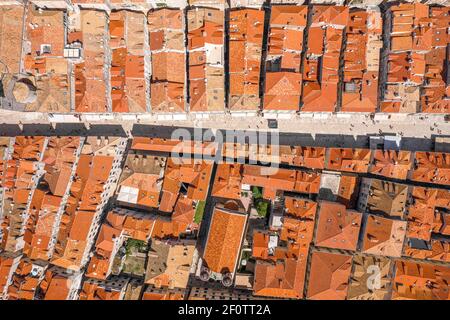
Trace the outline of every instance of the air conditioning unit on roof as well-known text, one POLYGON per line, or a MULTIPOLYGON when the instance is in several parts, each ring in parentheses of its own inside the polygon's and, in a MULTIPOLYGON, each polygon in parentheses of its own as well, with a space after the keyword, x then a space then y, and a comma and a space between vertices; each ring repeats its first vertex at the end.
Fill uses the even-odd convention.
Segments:
POLYGON ((67 58, 71 58, 75 59, 80 58, 81 54, 81 49, 79 48, 65 48, 64 51, 64 57, 67 58))
POLYGON ((40 53, 41 54, 51 54, 51 45, 49 44, 41 44, 40 53))

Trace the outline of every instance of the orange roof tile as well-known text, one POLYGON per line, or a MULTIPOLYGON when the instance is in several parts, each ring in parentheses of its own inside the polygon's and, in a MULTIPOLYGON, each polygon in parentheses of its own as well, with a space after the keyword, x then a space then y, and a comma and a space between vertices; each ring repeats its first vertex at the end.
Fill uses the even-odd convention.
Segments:
POLYGON ((439 184, 450 185, 450 153, 424 152, 415 152, 415 164, 413 170, 411 179, 417 181, 439 184))
POLYGON ((410 169, 412 165, 411 152, 407 151, 383 150, 375 150, 373 163, 370 167, 369 172, 373 174, 376 174, 391 178, 405 180, 410 169))
POLYGON ((121 292, 107 285, 109 283, 95 282, 91 280, 85 280, 81 289, 79 300, 120 300, 121 292))
POLYGON ((321 147, 312 147, 290 146, 279 146, 280 158, 281 163, 285 163, 294 166, 304 167, 314 169, 324 169, 325 163, 325 148, 321 147))
POLYGON ((277 190, 292 191, 303 193, 318 193, 320 181, 320 174, 296 170, 282 169, 275 169, 275 171, 270 169, 274 169, 251 165, 244 165, 243 179, 242 183, 254 186, 264 187, 263 197, 270 199, 274 199, 277 190))
POLYGON ((416 263, 416 262, 400 260, 396 262, 392 299, 406 299, 429 300, 449 300, 448 284, 450 280, 450 268, 446 267, 423 263, 416 263))
POLYGON ((266 86, 264 100, 264 109, 271 110, 298 110, 299 107, 302 77, 300 73, 286 72, 270 72, 266 74, 266 86))
POLYGON ((368 171, 369 164, 371 155, 371 150, 367 149, 353 149, 347 148, 343 149, 335 148, 328 148, 328 158, 326 166, 327 169, 330 169, 342 171, 363 173, 368 171))
POLYGON ((158 9, 149 11, 148 16, 148 22, 150 30, 154 30, 167 28, 172 29, 182 29, 182 20, 183 16, 182 14, 182 10, 169 8, 158 9))
POLYGON ((217 166, 213 188, 211 194, 212 196, 217 197, 233 199, 239 199, 241 196, 242 172, 243 167, 239 164, 220 164, 217 166))
POLYGON ((354 210, 347 210, 344 205, 326 201, 322 201, 319 206, 320 208, 318 215, 318 222, 315 241, 316 246, 320 246, 339 249, 352 250, 356 250, 358 242, 359 233, 361 226, 362 214, 354 210))
POLYGON ((225 211, 216 207, 213 212, 205 249, 204 251, 203 258, 205 264, 211 271, 219 273, 225 273, 227 272, 234 273, 236 266, 240 249, 247 217, 245 215, 229 211, 225 211))
POLYGON ((351 267, 352 257, 347 255, 335 254, 323 252, 313 252, 310 269, 308 290, 307 291, 307 298, 314 300, 345 300, 347 293, 351 267))
POLYGON ((282 261, 278 261, 274 264, 267 262, 257 261, 255 271, 254 285, 253 290, 255 296, 262 296, 282 298, 290 298, 299 299, 303 297, 304 280, 306 269, 306 257, 298 260, 292 258, 282 261))
POLYGON ((317 203, 313 201, 308 199, 296 198, 287 196, 284 200, 285 202, 285 213, 289 215, 297 218, 308 219, 314 220, 315 218, 317 207, 317 203))
POLYGON ((312 9, 313 20, 312 21, 313 25, 317 24, 320 25, 327 25, 342 26, 342 27, 347 25, 349 21, 349 6, 321 5, 314 5, 312 9))
POLYGON ((371 254, 394 257, 400 257, 402 252, 403 244, 406 233, 406 222, 384 218, 379 216, 372 215, 368 215, 365 228, 362 251, 371 254))
POLYGON ((216 142, 183 141, 174 139, 154 138, 139 137, 135 137, 132 142, 131 150, 166 152, 170 152, 182 154, 202 154, 210 156, 214 156, 216 152, 217 146, 216 142))
POLYGON ((253 235, 252 255, 254 258, 263 259, 268 259, 269 255, 269 251, 268 247, 269 243, 269 234, 265 232, 258 230, 254 230, 253 235))

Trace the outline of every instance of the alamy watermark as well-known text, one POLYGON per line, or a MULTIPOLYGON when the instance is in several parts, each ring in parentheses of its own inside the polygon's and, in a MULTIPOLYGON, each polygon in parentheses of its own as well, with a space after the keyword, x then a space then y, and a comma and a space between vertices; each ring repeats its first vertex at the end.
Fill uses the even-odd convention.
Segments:
POLYGON ((171 151, 171 157, 174 163, 190 163, 190 161, 212 160, 218 163, 234 163, 256 165, 260 165, 261 175, 272 175, 277 173, 280 161, 279 130, 262 131, 250 130, 246 131, 220 130, 205 129, 200 126, 192 129, 182 128, 178 128, 173 131, 171 135, 171 140, 180 141, 171 151))
POLYGON ((379 266, 377 265, 369 265, 367 269, 367 273, 370 274, 366 282, 367 288, 372 291, 378 290, 381 289, 381 270, 379 266))

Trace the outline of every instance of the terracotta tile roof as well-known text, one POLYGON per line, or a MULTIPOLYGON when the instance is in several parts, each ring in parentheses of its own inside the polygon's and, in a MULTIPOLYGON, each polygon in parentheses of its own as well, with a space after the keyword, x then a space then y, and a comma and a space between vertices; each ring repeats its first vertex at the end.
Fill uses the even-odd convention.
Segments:
POLYGON ((301 220, 296 217, 292 217, 285 216, 283 219, 283 223, 280 235, 280 239, 287 242, 292 244, 291 252, 299 253, 295 256, 300 256, 302 252, 306 257, 309 246, 312 241, 314 230, 314 216, 312 219, 308 219, 302 218, 301 220))
POLYGON ((420 30, 425 30, 423 36, 417 37, 422 50, 428 50, 432 47, 431 51, 425 53, 425 80, 421 98, 423 112, 436 113, 446 113, 450 108, 449 96, 446 85, 446 81, 442 77, 445 64, 448 59, 445 49, 446 42, 445 37, 441 35, 446 33, 445 26, 449 24, 450 18, 448 12, 448 8, 439 8, 431 7, 430 14, 432 22, 432 27, 422 26, 420 30))
POLYGON ((253 287, 253 294, 256 296, 262 296, 282 298, 286 299, 288 298, 299 299, 303 297, 304 280, 306 269, 306 261, 290 258, 282 261, 278 261, 274 263, 265 262, 261 261, 257 261, 255 271, 255 275, 253 287))
POLYGON ((117 250, 119 245, 123 241, 121 229, 111 227, 107 224, 103 224, 99 232, 96 244, 96 250, 94 255, 91 259, 85 274, 89 277, 97 279, 106 279, 110 273, 112 265, 114 258, 113 253, 117 250))
POLYGON ((151 101, 152 109, 156 112, 184 112, 184 88, 183 84, 178 83, 162 82, 156 82, 151 84, 151 101))
POLYGON ((186 231, 189 225, 183 222, 178 222, 174 220, 168 221, 163 220, 158 218, 155 223, 152 233, 152 238, 161 239, 168 239, 179 238, 182 234, 186 233, 186 231))
POLYGON ((125 238, 130 238, 142 241, 147 242, 153 231, 155 224, 156 217, 153 215, 146 214, 124 209, 117 209, 108 213, 105 221, 101 227, 96 242, 94 255, 91 259, 86 272, 86 276, 97 279, 104 280, 110 275, 115 255, 124 242, 125 238))
POLYGON ((192 264, 195 251, 195 241, 179 241, 172 243, 166 243, 156 240, 152 240, 151 247, 147 264, 147 269, 145 283, 156 287, 157 288, 177 288, 186 289, 189 280, 190 270, 192 264))
POLYGON ((295 192, 304 193, 310 193, 314 194, 319 192, 320 178, 321 177, 320 173, 313 172, 299 171, 300 170, 296 171, 296 178, 294 190, 295 192))
POLYGON ((216 171, 215 178, 212 190, 211 195, 215 197, 234 199, 238 200, 241 196, 241 188, 243 176, 242 177, 243 166, 240 164, 218 164, 216 171))
POLYGON ((379 11, 357 9, 350 12, 349 20, 349 24, 346 30, 346 49, 344 53, 344 69, 343 74, 344 86, 344 90, 342 94, 342 111, 371 112, 375 112, 377 107, 378 93, 378 78, 380 51, 382 44, 381 38, 382 32, 382 18, 379 11))
POLYGON ((257 110, 259 107, 259 90, 260 70, 262 47, 262 42, 264 27, 264 10, 250 9, 236 9, 230 11, 229 36, 229 43, 230 85, 229 108, 232 110, 257 110))
POLYGON ((286 196, 284 200, 285 202, 285 213, 289 215, 297 218, 308 219, 314 220, 315 218, 317 207, 317 202, 307 199, 297 198, 286 196))
POLYGON ((51 193, 56 196, 63 196, 65 193, 71 177, 72 167, 76 159, 75 154, 80 144, 80 137, 51 137, 49 141, 43 157, 43 161, 45 165, 46 174, 44 176, 45 181, 47 182, 51 193))
POLYGON ((225 273, 227 272, 234 273, 237 262, 247 218, 246 215, 230 211, 224 211, 223 209, 215 208, 212 214, 211 223, 203 256, 204 263, 211 271, 219 273, 225 273))
POLYGON ((112 107, 112 112, 141 112, 146 111, 146 98, 144 93, 146 88, 144 53, 144 26, 145 17, 142 13, 127 11, 116 11, 111 13, 110 20, 110 32, 109 45, 112 50, 112 58, 110 71, 112 107))
POLYGON ((40 10, 32 4, 29 4, 27 9, 26 26, 24 36, 24 40, 30 44, 29 52, 25 52, 23 60, 24 64, 24 69, 34 77, 31 80, 36 88, 36 99, 25 104, 25 111, 56 112, 70 112, 70 89, 68 71, 68 62, 63 56, 65 34, 64 25, 64 12, 60 10, 40 10))
POLYGON ((349 18, 349 11, 348 7, 331 6, 313 6, 312 10, 312 24, 308 32, 308 49, 305 56, 304 65, 302 99, 303 102, 302 111, 334 111, 337 105, 337 88, 340 53, 342 45, 343 26, 347 25, 349 18), (322 79, 319 84, 318 78, 322 79))
POLYGON ((445 27, 450 19, 447 14, 449 10, 430 7, 425 4, 416 3, 412 4, 401 4, 391 7, 392 20, 391 52, 389 56, 389 75, 388 80, 400 84, 397 88, 393 87, 393 97, 386 87, 381 111, 394 112, 426 112, 435 113, 444 112, 449 108, 445 85, 440 72, 446 66, 444 49, 446 45, 445 27), (404 87, 402 83, 407 81, 415 86, 404 87), (411 94, 413 87, 415 92, 411 94))
POLYGON ((106 111, 106 89, 104 81, 96 79, 87 79, 86 74, 85 63, 75 64, 75 111, 80 112, 97 112, 106 111))
POLYGON ((303 100, 304 104, 301 111, 314 112, 331 112, 335 110, 336 105, 337 89, 337 85, 333 83, 324 82, 322 86, 317 83, 304 82, 303 91, 303 100))
POLYGON ((177 200, 179 195, 179 191, 181 186, 179 182, 175 180, 171 179, 166 179, 165 185, 163 190, 162 191, 161 198, 159 206, 159 210, 163 212, 172 212, 174 209, 177 200))
POLYGON ((166 29, 164 28, 171 29, 182 29, 182 10, 167 8, 163 8, 161 9, 153 10, 148 13, 148 21, 149 29, 151 30, 166 29))
POLYGON ((263 197, 267 199, 274 199, 277 190, 289 191, 293 191, 301 193, 318 193, 320 181, 320 173, 311 173, 299 170, 277 169, 275 173, 268 168, 252 165, 244 165, 243 179, 242 183, 254 186, 263 187, 263 197))
POLYGON ((328 148, 328 154, 326 168, 341 171, 363 173, 368 171, 371 154, 371 150, 367 149, 354 149, 346 148, 342 149, 338 148, 328 148))
MULTIPOLYGON (((14 74, 19 72, 22 43, 22 35, 23 25, 24 7, 15 5, 2 5, 0 8, 0 59, 8 68, 8 73, 14 74)), ((2 72, 3 74, 3 67, 2 72)))
POLYGON ((330 25, 339 27, 343 27, 347 25, 349 21, 349 6, 342 6, 314 5, 312 11, 313 9, 312 16, 313 16, 312 23, 314 25, 324 25, 328 26, 330 25))
POLYGON ((123 300, 123 288, 127 282, 124 278, 113 277, 107 281, 99 281, 92 279, 88 279, 84 281, 80 293, 79 300, 123 300))
POLYGON ((193 222, 195 214, 195 206, 193 200, 186 196, 180 196, 177 201, 174 210, 172 217, 172 221, 180 224, 184 224, 188 225, 190 229, 194 229, 194 222, 193 222))
POLYGON ((207 142, 187 141, 183 141, 174 139, 156 138, 134 137, 132 143, 131 148, 132 150, 151 151, 163 152, 167 153, 170 152, 186 154, 201 154, 210 156, 214 156, 216 154, 217 144, 216 142, 207 142))
POLYGON ((385 257, 369 256, 353 256, 353 270, 348 291, 347 300, 390 300, 391 271, 392 267, 391 260, 385 257), (373 270, 379 271, 379 281, 380 286, 373 286, 370 276, 373 274, 373 270))
POLYGON ((105 112, 107 108, 106 89, 106 79, 104 79, 105 54, 104 49, 105 45, 104 32, 107 22, 105 13, 101 11, 87 10, 81 10, 81 29, 83 40, 83 49, 84 61, 80 63, 75 64, 75 111, 80 112, 105 112))
POLYGON ((450 261, 450 243, 444 240, 439 240, 431 239, 431 241, 426 243, 426 248, 423 249, 415 247, 412 247, 412 242, 408 241, 404 249, 403 255, 417 259, 426 260, 431 260, 449 263, 450 261))
POLYGON ((30 54, 35 58, 38 56, 63 56, 64 42, 64 33, 65 33, 63 20, 64 18, 64 12, 57 10, 40 10, 31 3, 28 8, 26 22, 27 22, 26 29, 26 35, 31 44, 31 50, 30 54), (50 53, 45 52, 41 52, 41 44, 51 45, 50 53))
POLYGON ((259 230, 254 230, 253 234, 252 257, 253 257, 257 259, 264 259, 264 260, 269 258, 269 250, 268 246, 269 244, 270 234, 266 232, 259 230))
POLYGON ((271 8, 271 14, 270 25, 283 25, 299 27, 305 27, 307 22, 307 12, 308 6, 286 5, 278 5, 274 4, 271 8))
POLYGON ((407 175, 412 166, 411 151, 381 150, 374 150, 374 158, 373 162, 370 166, 369 173, 376 174, 386 177, 390 178, 394 178, 404 180, 407 178, 407 175))
POLYGON ((125 180, 120 183, 120 187, 119 196, 118 200, 127 203, 133 204, 144 207, 157 208, 159 205, 159 201, 162 185, 162 180, 159 175, 155 174, 151 174, 139 173, 135 172, 129 177, 125 180))
POLYGON ((190 108, 191 112, 219 111, 223 110, 225 101, 224 90, 225 85, 223 48, 224 42, 224 11, 204 7, 188 9, 187 16, 189 63, 190 90, 189 95, 190 108))
POLYGON ((266 80, 265 84, 266 86, 264 98, 264 109, 271 110, 298 110, 299 106, 302 78, 301 74, 292 72, 270 72, 266 74, 266 80))
POLYGON ((28 221, 27 206, 36 184, 36 179, 40 178, 41 172, 38 172, 38 162, 41 158, 46 140, 44 137, 22 137, 20 136, 15 138, 15 142, 13 148, 12 158, 6 162, 6 169, 3 182, 3 208, 11 208, 3 212, 1 223, 0 227, 3 235, 0 244, 0 248, 8 252, 13 253, 22 249, 24 244, 23 238, 28 221))
POLYGON ((15 139, 13 159, 20 159, 36 161, 40 159, 40 156, 43 151, 44 143, 45 139, 44 137, 36 136, 31 137, 20 136, 15 139))
POLYGON ((446 190, 441 190, 429 188, 418 187, 414 187, 412 193, 412 203, 408 211, 408 227, 407 236, 410 238, 420 239, 426 241, 431 241, 432 232, 440 233, 443 225, 441 221, 439 221, 441 218, 439 209, 448 210, 450 207, 450 192, 446 190))
POLYGON ((185 66, 184 55, 183 53, 175 52, 160 52, 152 54, 152 81, 157 82, 162 81, 178 83, 183 83, 185 77, 184 70, 185 66))
POLYGON ((281 56, 281 68, 293 69, 297 72, 299 72, 300 66, 300 57, 299 53, 302 51, 303 45, 303 30, 306 25, 298 26, 290 26, 295 29, 284 29, 291 25, 286 25, 278 26, 271 24, 271 27, 269 35, 269 54, 276 56, 281 56), (290 60, 295 56, 290 55, 296 53, 295 57, 295 61, 290 60), (287 60, 289 61, 282 61, 287 60))
POLYGON ((415 161, 414 165, 411 179, 417 181, 428 182, 428 183, 448 185, 450 184, 450 153, 426 152, 415 152, 415 161))
MULTIPOLYGON (((314 21, 312 26, 309 30, 309 35, 308 39, 318 39, 308 45, 310 49, 307 53, 305 60, 303 91, 302 99, 303 103, 302 111, 334 111, 337 105, 337 86, 339 79, 338 75, 340 54, 342 46, 343 29, 332 27, 322 29, 319 27, 314 27, 314 21), (321 76, 319 84, 316 74, 321 76), (320 66, 320 70, 316 68, 320 66), (326 43, 322 44, 323 40, 326 43), (318 62, 320 58, 320 65, 318 62)), ((316 17, 312 19, 322 20, 324 18, 316 17)), ((313 10, 317 10, 319 6, 315 6, 313 10)), ((332 6, 326 10, 329 11, 332 6)))
POLYGON ((18 266, 21 256, 22 255, 18 254, 12 255, 7 253, 2 253, 0 256, 0 299, 6 299, 9 286, 12 282, 12 277, 18 266))
POLYGON ((310 269, 308 290, 307 293, 307 299, 318 300, 345 300, 347 293, 352 260, 352 256, 322 252, 313 252, 310 269))
POLYGON ((399 184, 392 182, 373 179, 370 182, 369 196, 367 200, 367 208, 370 212, 393 217, 398 217, 402 218, 404 214, 408 199, 408 185, 399 184))
MULTIPOLYGON (((317 55, 321 55, 323 54, 324 46, 324 38, 327 30, 320 27, 315 26, 311 26, 308 30, 308 40, 309 40, 308 44, 307 53, 310 54, 317 55)), ((318 71, 317 69, 316 72, 318 71)))
POLYGON ((360 177, 349 174, 341 174, 339 184, 337 195, 337 202, 343 204, 348 208, 354 208, 359 195, 359 187, 360 177))
POLYGON ((223 142, 222 147, 222 154, 223 158, 228 159, 249 158, 249 151, 250 147, 248 144, 244 143, 239 143, 223 142))
POLYGON ((143 293, 142 300, 184 300, 185 296, 186 293, 179 290, 174 290, 165 288, 163 289, 158 289, 150 287, 143 293))
POLYGON ((366 253, 383 256, 397 257, 401 256, 404 241, 406 233, 406 221, 401 221, 389 219, 373 215, 368 215, 365 227, 362 250, 366 253))
POLYGON ((309 247, 312 242, 314 227, 315 213, 317 204, 310 200, 299 198, 285 197, 284 202, 284 211, 285 215, 282 220, 282 227, 278 235, 273 232, 268 233, 259 231, 255 231, 253 235, 253 257, 257 259, 255 274, 255 279, 253 288, 255 296, 264 296, 282 298, 302 298, 305 274, 309 247), (270 237, 277 237, 281 241, 273 248, 269 249, 269 243, 270 237), (258 259, 266 260, 264 262, 258 259))
POLYGON ((113 166, 113 157, 88 154, 81 154, 77 168, 74 181, 71 187, 66 209, 62 216, 56 243, 52 264, 65 268, 77 270, 84 264, 85 254, 90 248, 90 244, 87 236, 91 231, 98 208, 102 203, 105 184, 109 177, 110 172, 113 166))
POLYGON ((400 260, 401 261, 396 261, 395 270, 392 299, 406 299, 429 300, 449 300, 448 284, 450 280, 450 268, 446 267, 423 263, 416 263, 416 262, 400 260))
POLYGON ((173 185, 172 181, 174 180, 188 185, 187 195, 190 199, 197 200, 206 200, 209 188, 213 165, 212 161, 206 160, 200 161, 197 159, 168 158, 163 184, 163 191, 168 191, 174 193, 175 190, 171 189, 173 185))
POLYGON ((45 277, 40 285, 40 288, 44 297, 44 300, 68 300, 72 289, 75 284, 74 279, 67 274, 61 272, 56 268, 46 270, 45 277))
POLYGON ((31 204, 30 215, 27 222, 27 228, 24 235, 24 239, 25 243, 24 248, 24 252, 29 258, 34 259, 48 260, 51 256, 51 241, 55 227, 58 212, 62 201, 62 197, 52 196, 41 191, 42 195, 39 195, 40 190, 35 190, 31 204), (37 196, 39 204, 38 202, 36 209, 35 206, 34 201, 37 196))
POLYGON ((294 166, 304 167, 314 169, 324 169, 325 157, 325 148, 321 147, 310 147, 294 146, 281 145, 279 148, 280 158, 280 162, 294 166))
POLYGON ((46 266, 44 265, 33 265, 33 262, 29 258, 22 257, 12 277, 12 282, 8 289, 8 300, 34 300, 36 292, 41 281, 43 276, 36 274, 32 274, 32 270, 34 266, 37 266, 37 269, 41 270, 45 270, 46 266))
POLYGON ((362 214, 354 210, 347 210, 344 205, 338 203, 323 201, 319 204, 318 222, 315 240, 315 245, 317 246, 349 250, 356 250, 358 242, 359 233, 361 226, 362 214))

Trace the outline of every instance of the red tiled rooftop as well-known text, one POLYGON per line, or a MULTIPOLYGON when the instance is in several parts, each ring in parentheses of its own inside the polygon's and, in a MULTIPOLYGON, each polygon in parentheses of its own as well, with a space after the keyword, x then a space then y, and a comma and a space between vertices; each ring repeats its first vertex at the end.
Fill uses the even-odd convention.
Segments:
POLYGON ((338 148, 328 148, 328 160, 326 166, 327 169, 339 170, 340 171, 352 172, 363 173, 368 171, 369 164, 371 155, 371 150, 367 149, 354 149, 346 148, 342 149, 338 148))
POLYGON ((349 279, 351 271, 352 256, 322 252, 314 252, 312 255, 309 278, 309 283, 307 293, 307 299, 318 300, 345 300, 347 294, 349 279))
POLYGON ((366 253, 385 256, 396 257, 400 257, 401 255, 406 232, 406 222, 404 221, 395 220, 373 215, 368 215, 366 223, 363 241, 362 251, 366 253))
POLYGON ((301 86, 302 77, 300 73, 286 72, 270 72, 266 74, 266 86, 264 98, 264 109, 269 110, 299 110, 301 86))
POLYGON ((243 214, 236 213, 225 211, 221 209, 215 208, 212 217, 203 258, 206 265, 211 271, 219 273, 229 272, 234 274, 241 246, 242 239, 247 217, 243 214))
POLYGON ((274 4, 271 8, 271 14, 270 25, 281 25, 294 26, 305 27, 307 22, 307 14, 308 8, 307 6, 287 5, 278 5, 274 4))
POLYGON ((314 169, 324 169, 325 163, 325 148, 321 147, 312 147, 290 146, 285 146, 281 145, 283 146, 279 146, 280 158, 280 162, 288 164, 294 166, 304 167, 314 169))
POLYGON ((405 180, 412 165, 411 152, 407 151, 383 150, 375 150, 373 164, 371 164, 369 171, 370 173, 379 175, 390 178, 394 178, 398 179, 405 180))
POLYGON ((319 205, 318 221, 315 240, 316 246, 333 248, 337 249, 356 250, 361 226, 362 214, 354 210, 348 210, 344 205, 337 203, 325 201, 321 201, 319 205))
POLYGON ((304 280, 306 269, 306 263, 303 259, 297 260, 293 258, 283 260, 274 263, 257 261, 255 271, 255 275, 253 287, 253 294, 256 296, 262 296, 289 299, 299 299, 303 297, 304 280))
POLYGON ((415 164, 413 170, 411 179, 417 181, 432 183, 437 184, 441 184, 448 185, 450 182, 450 153, 428 152, 415 152, 415 164))
POLYGON ((217 166, 213 188, 211 194, 212 196, 217 197, 233 199, 239 199, 241 196, 242 172, 242 165, 238 164, 220 164, 217 166))
POLYGON ((435 300, 447 300, 450 298, 449 294, 448 285, 450 281, 450 268, 426 263, 418 263, 409 261, 400 260, 396 262, 395 269, 395 276, 393 286, 393 291, 392 298, 397 299, 435 300))

